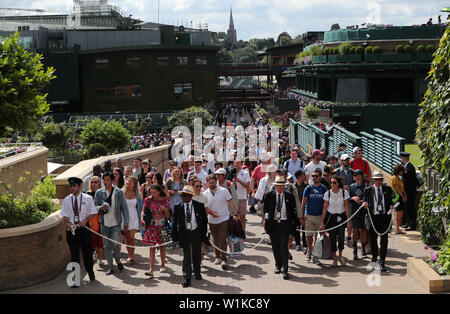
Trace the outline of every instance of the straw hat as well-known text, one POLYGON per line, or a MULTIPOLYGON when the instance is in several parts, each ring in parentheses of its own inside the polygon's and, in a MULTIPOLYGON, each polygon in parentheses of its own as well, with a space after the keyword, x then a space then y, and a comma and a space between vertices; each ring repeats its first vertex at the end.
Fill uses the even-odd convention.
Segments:
POLYGON ((284 177, 282 176, 278 176, 280 177, 277 177, 274 183, 274 185, 285 185, 286 183, 286 181, 284 177))
POLYGON ((384 178, 383 174, 379 171, 375 170, 373 174, 373 179, 384 179, 384 178))
POLYGON ((194 191, 192 186, 188 185, 184 186, 183 190, 178 192, 180 194, 188 194, 195 195, 194 191))

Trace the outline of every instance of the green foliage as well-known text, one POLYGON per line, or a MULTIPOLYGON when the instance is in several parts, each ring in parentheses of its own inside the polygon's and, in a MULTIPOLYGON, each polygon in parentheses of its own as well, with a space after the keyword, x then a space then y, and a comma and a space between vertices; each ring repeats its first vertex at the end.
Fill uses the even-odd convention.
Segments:
POLYGON ((322 54, 325 55, 329 55, 330 53, 330 48, 326 47, 322 50, 322 54))
POLYGON ((91 159, 96 158, 107 155, 107 150, 105 146, 103 144, 99 143, 94 143, 89 146, 88 153, 88 158, 91 159))
POLYGON ((81 133, 81 140, 82 144, 86 147, 96 143, 102 143, 105 147, 108 153, 111 154, 118 152, 122 152, 126 150, 129 144, 130 138, 131 136, 128 130, 118 121, 112 120, 103 121, 99 119, 94 119, 86 124, 83 129, 81 133))
POLYGON ((426 52, 430 53, 434 53, 436 50, 435 46, 431 44, 430 44, 426 46, 426 52))
POLYGON ((425 53, 426 51, 426 50, 425 46, 421 44, 422 45, 418 45, 416 48, 416 51, 419 53, 425 53))
POLYGON ((197 106, 193 106, 181 111, 176 113, 167 119, 169 123, 172 128, 179 126, 187 126, 192 132, 194 129, 194 118, 202 118, 202 127, 204 128, 211 125, 212 121, 212 117, 210 113, 205 109, 201 107, 197 106))
POLYGON ((323 53, 322 46, 321 46, 315 45, 317 46, 313 46, 309 49, 312 56, 321 56, 323 53))
MULTIPOLYGON (((419 220, 419 224, 423 239, 428 239, 428 222, 433 214, 430 212, 432 207, 441 207, 445 209, 444 214, 449 219, 449 208, 450 198, 449 194, 450 186, 450 125, 449 121, 450 113, 450 82, 449 78, 450 52, 450 28, 447 28, 440 42, 440 45, 431 64, 431 69, 427 78, 429 80, 428 89, 425 95, 424 100, 420 105, 420 109, 418 119, 418 127, 416 133, 416 141, 421 151, 424 162, 424 168, 429 169, 433 169, 441 174, 440 187, 440 193, 436 197, 432 196, 430 192, 425 193, 425 197, 421 199, 419 211, 420 215, 419 220)), ((434 227, 435 232, 442 231, 442 222, 437 222, 434 227)), ((439 240, 443 241, 442 235, 439 240)))
POLYGON ((376 54, 381 54, 382 52, 382 50, 380 46, 374 46, 373 49, 373 53, 376 54))
POLYGON ((356 54, 356 47, 355 46, 351 46, 349 49, 349 54, 356 54))
POLYGON ((61 149, 67 147, 68 140, 70 137, 70 129, 63 123, 59 123, 49 122, 51 123, 46 123, 40 131, 41 138, 42 144, 48 148, 61 149))
POLYGON ((280 46, 288 44, 292 41, 292 39, 288 32, 283 32, 281 33, 280 33, 277 39, 276 44, 278 46, 280 46))
POLYGON ((402 45, 397 45, 395 49, 396 51, 396 53, 405 53, 405 47, 402 45))
POLYGON ((340 48, 336 47, 334 48, 333 49, 333 55, 338 55, 339 53, 339 49, 340 48))
POLYGON ((355 53, 358 55, 362 55, 364 52, 364 48, 361 46, 357 46, 355 49, 355 53))
POLYGON ((341 55, 348 55, 350 53, 349 49, 350 51, 351 44, 349 43, 343 43, 341 44, 340 44, 338 48, 340 56, 341 55))
POLYGON ((28 53, 19 43, 19 34, 17 33, 5 39, 3 43, 0 42, 0 97, 1 101, 0 112, 0 134, 4 134, 13 131, 33 131, 39 127, 39 122, 45 113, 49 112, 49 105, 46 100, 47 95, 41 93, 51 80, 55 78, 54 74, 54 70, 51 66, 44 71, 41 61, 43 55, 28 53))
POLYGON ((15 197, 11 194, 5 194, 0 197, 0 229, 17 227, 37 223, 43 220, 49 215, 57 210, 58 208, 51 200, 56 197, 56 188, 52 183, 51 177, 46 177, 43 181, 38 183, 32 190, 29 196, 23 195, 15 197))
POLYGON ((404 46, 404 52, 407 53, 412 53, 412 49, 411 45, 407 44, 405 45, 404 46))
POLYGON ((367 46, 365 49, 365 54, 373 54, 373 47, 371 46, 367 46))
POLYGON ((313 105, 309 105, 305 107, 304 111, 306 116, 309 120, 313 120, 319 117, 320 111, 321 110, 317 107, 313 105))
POLYGON ((146 118, 138 117, 137 120, 133 121, 129 120, 123 120, 121 121, 123 126, 129 131, 131 135, 135 136, 147 134, 150 130, 151 122, 152 124, 152 119, 150 118, 146 118))

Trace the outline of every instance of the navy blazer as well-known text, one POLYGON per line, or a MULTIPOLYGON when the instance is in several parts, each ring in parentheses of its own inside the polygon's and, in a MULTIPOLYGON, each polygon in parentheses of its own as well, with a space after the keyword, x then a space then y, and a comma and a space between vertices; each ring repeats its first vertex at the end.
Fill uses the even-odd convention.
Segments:
MULTIPOLYGON (((174 213, 172 229, 172 237, 174 242, 179 242, 181 248, 185 247, 186 243, 184 233, 186 232, 185 217, 184 202, 181 202, 174 207, 174 213)), ((204 204, 196 201, 192 199, 192 203, 196 220, 200 233, 201 241, 207 243, 206 235, 207 231, 207 225, 208 221, 206 211, 204 204)))
MULTIPOLYGON (((266 194, 264 201, 264 215, 268 214, 268 218, 265 221, 265 229, 268 234, 270 234, 273 228, 273 224, 278 222, 274 219, 275 215, 276 199, 276 192, 277 191, 273 190, 266 194)), ((292 233, 293 229, 295 229, 296 221, 296 202, 295 197, 291 192, 284 191, 285 198, 285 203, 287 214, 287 219, 292 233)))

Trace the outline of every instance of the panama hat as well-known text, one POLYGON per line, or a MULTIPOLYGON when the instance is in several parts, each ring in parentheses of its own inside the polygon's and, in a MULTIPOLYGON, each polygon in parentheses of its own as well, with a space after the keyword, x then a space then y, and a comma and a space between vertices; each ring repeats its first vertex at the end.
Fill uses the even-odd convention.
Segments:
POLYGON ((282 176, 278 176, 280 177, 277 177, 274 183, 274 185, 285 185, 286 183, 286 181, 284 177, 282 176))
POLYGON ((188 185, 184 186, 183 190, 178 192, 180 194, 188 194, 195 195, 194 191, 192 186, 188 185))
POLYGON ((383 174, 379 171, 374 171, 373 178, 374 179, 384 179, 384 178, 383 174))

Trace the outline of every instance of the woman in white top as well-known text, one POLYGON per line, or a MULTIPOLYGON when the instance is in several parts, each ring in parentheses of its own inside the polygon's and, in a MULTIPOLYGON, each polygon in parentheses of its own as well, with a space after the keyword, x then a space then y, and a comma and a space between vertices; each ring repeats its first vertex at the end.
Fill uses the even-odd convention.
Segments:
MULTIPOLYGON (((122 231, 125 237, 126 243, 128 245, 135 246, 135 233, 138 228, 139 230, 139 218, 142 210, 143 204, 142 197, 138 189, 138 179, 134 177, 130 176, 125 183, 123 189, 128 207, 129 213, 129 223, 127 231, 123 230, 123 224, 122 227, 122 231)), ((126 260, 130 265, 134 265, 134 248, 127 247, 128 254, 129 258, 126 260)))
POLYGON ((271 164, 272 165, 267 166, 267 169, 266 176, 261 179, 258 185, 258 188, 256 194, 255 192, 255 197, 259 202, 258 215, 262 216, 262 221, 264 221, 263 206, 264 205, 263 200, 265 195, 269 192, 272 185, 275 180, 277 167, 276 166, 271 164))
MULTIPOLYGON (((337 176, 333 176, 330 180, 331 185, 331 189, 324 194, 324 204, 322 216, 322 222, 321 229, 325 229, 325 224, 327 229, 341 224, 350 217, 349 206, 349 193, 343 189, 343 184, 341 178, 337 176)), ((332 256, 334 261, 332 265, 333 267, 337 266, 336 250, 339 249, 339 255, 338 259, 342 266, 346 266, 346 262, 343 260, 342 253, 344 248, 345 232, 345 224, 335 229, 329 231, 331 243, 332 256), (336 247, 336 240, 338 240, 338 247, 336 247)), ((349 221, 346 226, 349 227, 349 221)))

